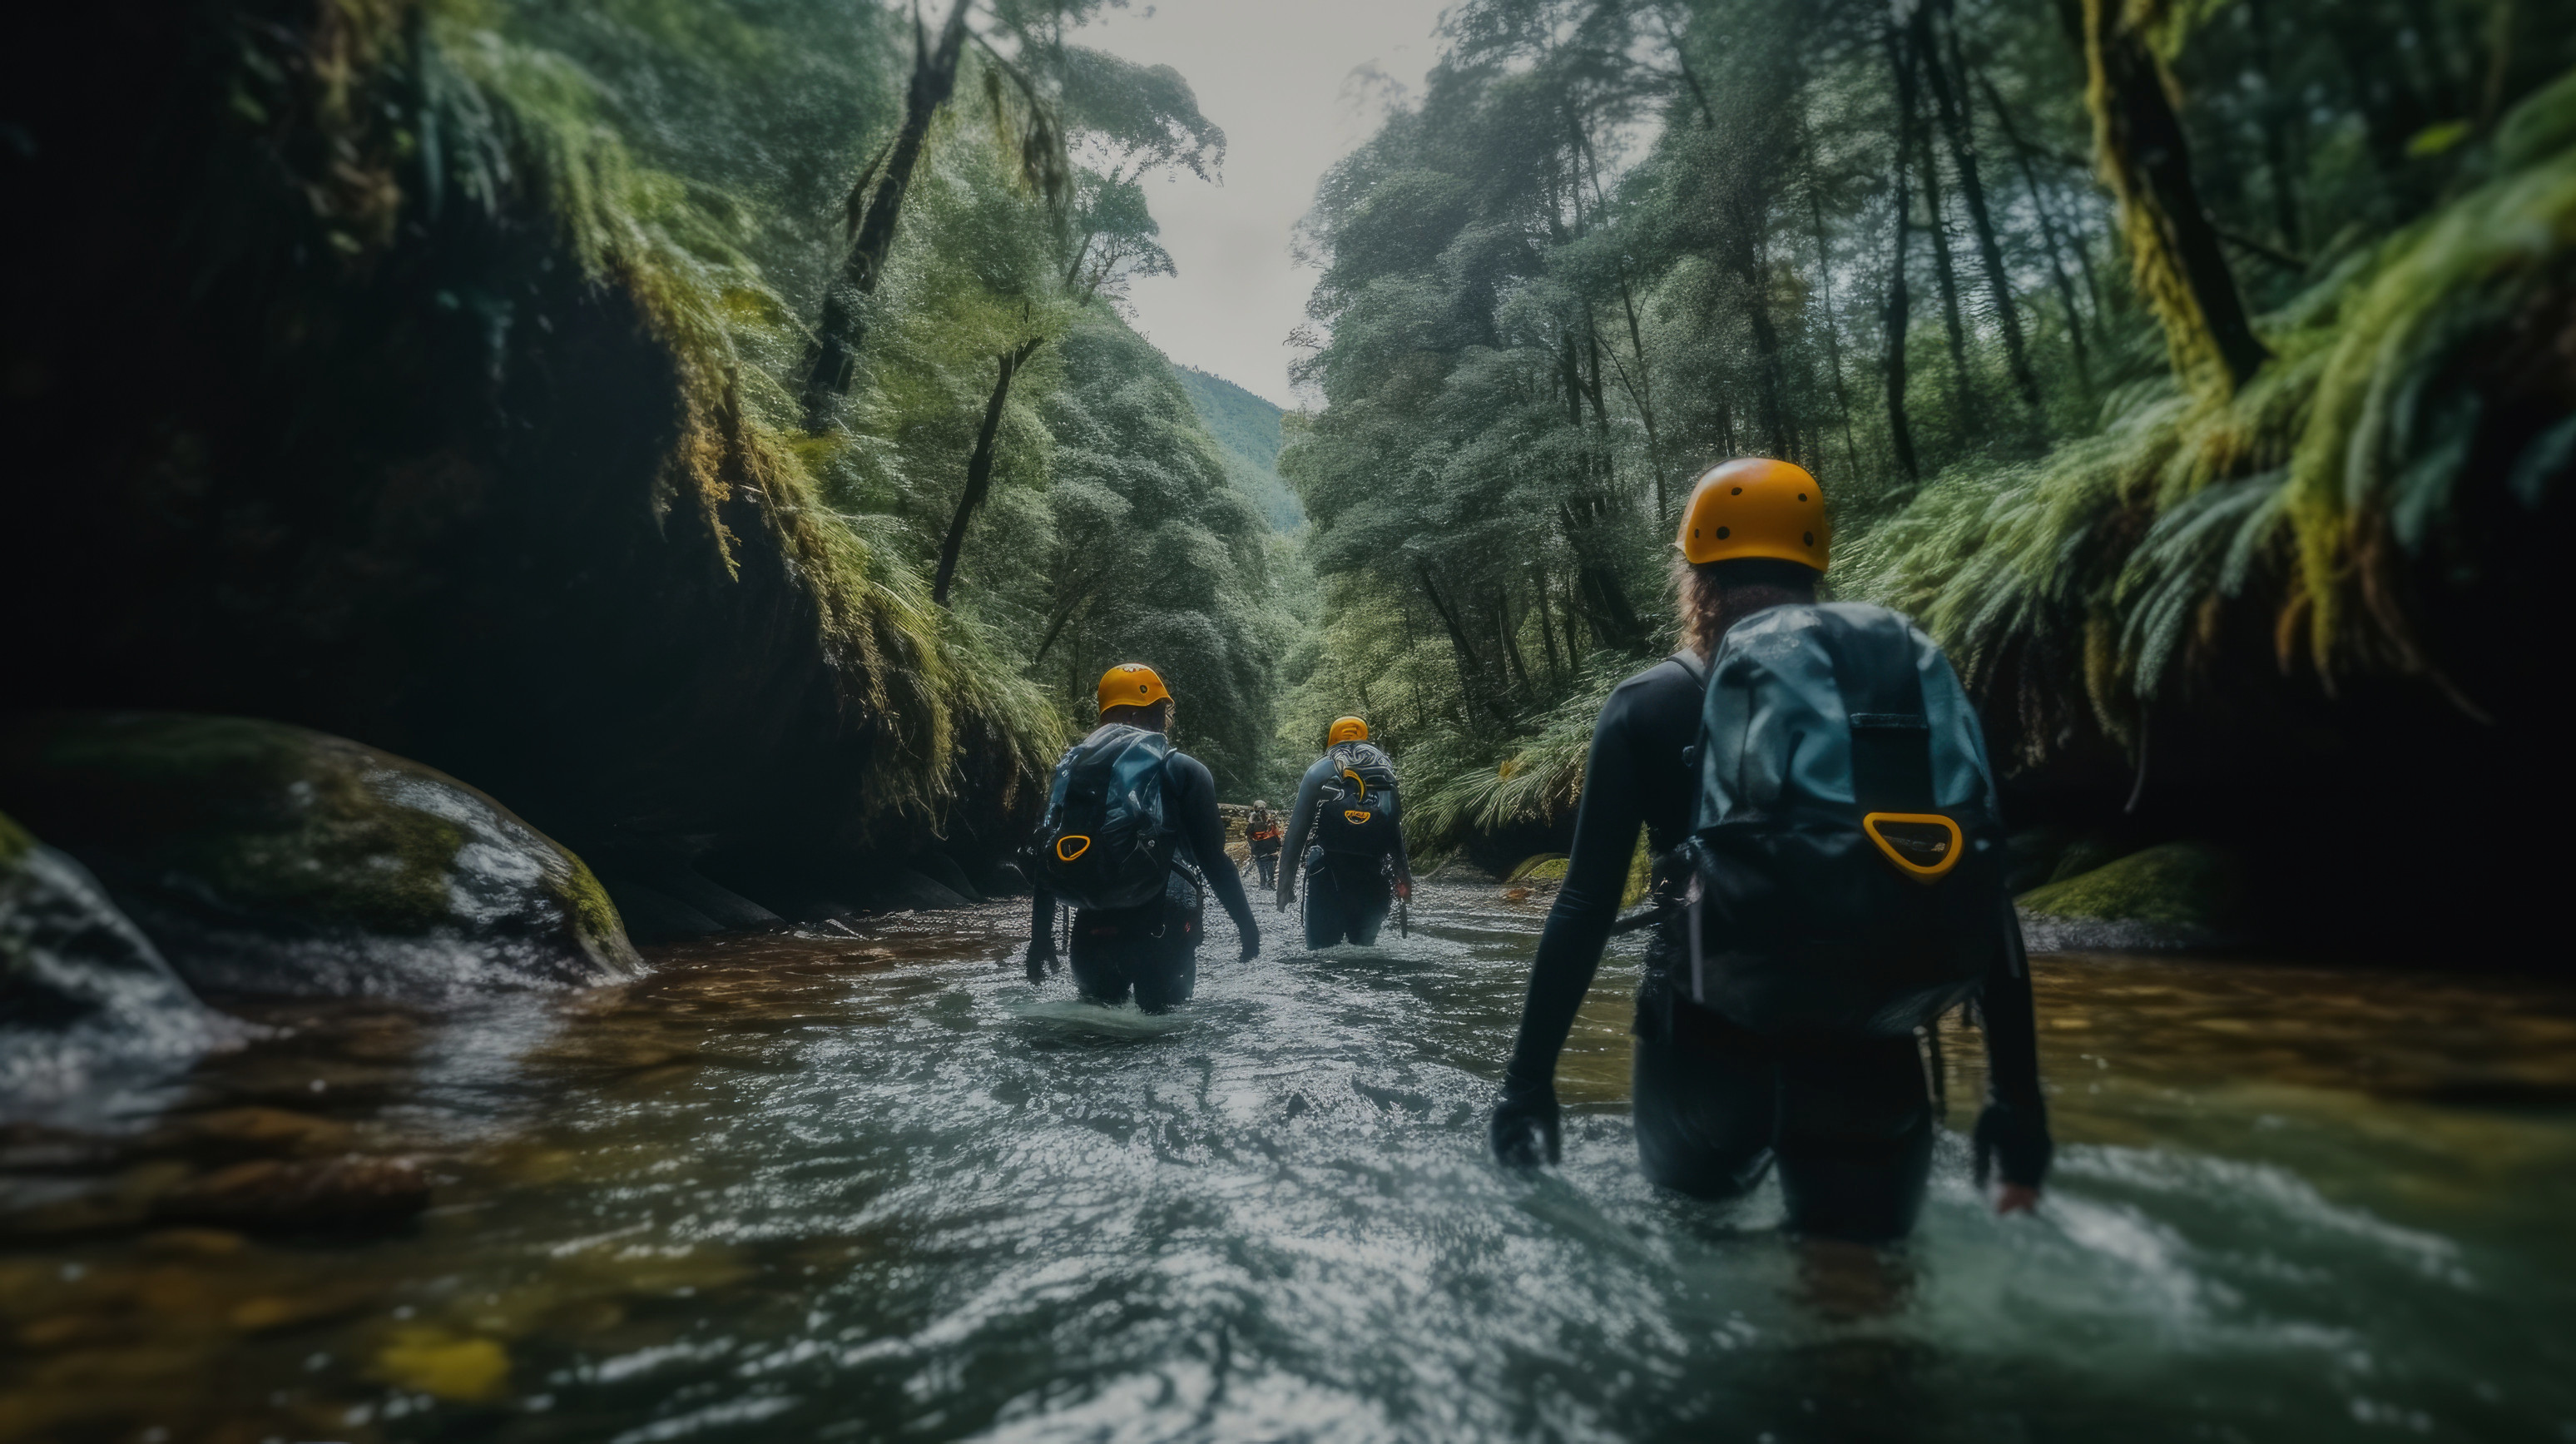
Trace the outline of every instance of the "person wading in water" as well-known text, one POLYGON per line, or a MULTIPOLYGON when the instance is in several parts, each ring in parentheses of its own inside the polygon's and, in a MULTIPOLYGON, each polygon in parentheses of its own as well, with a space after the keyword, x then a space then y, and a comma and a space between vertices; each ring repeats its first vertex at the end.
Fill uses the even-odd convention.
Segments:
POLYGON ((1249 815, 1246 833, 1250 858, 1256 868, 1258 885, 1268 888, 1275 886, 1278 861, 1282 848, 1282 831, 1279 822, 1269 809, 1266 800, 1256 800, 1249 815))
POLYGON ((1641 1164, 1653 1182, 1703 1199, 1740 1197, 1778 1163, 1792 1230, 1819 1237, 1881 1242, 1910 1232, 1924 1196, 1936 1120, 1916 1031, 1969 998, 1983 1014, 1991 1093, 1974 1132, 1978 1182, 2000 1163, 2000 1213, 2034 1207, 2052 1151, 2038 1079, 2031 986, 2001 872, 1992 776, 1974 714, 1938 647, 1901 617, 1878 607, 1816 602, 1830 541, 1820 488, 1803 469, 1754 458, 1719 465, 1698 481, 1680 529, 1683 650, 1620 684, 1593 731, 1568 872, 1544 928, 1489 1141, 1499 1162, 1525 1168, 1560 1156, 1555 1064, 1613 924, 1641 824, 1656 860, 1654 922, 1634 1023, 1633 1117, 1641 1164))
POLYGON ((1041 982, 1057 955, 1053 918, 1059 897, 1075 905, 1068 948, 1073 977, 1084 1000, 1114 1007, 1133 995, 1141 1011, 1157 1014, 1191 998, 1206 895, 1212 889, 1237 928, 1244 961, 1259 954, 1259 932, 1240 879, 1226 859, 1213 779, 1205 764, 1171 747, 1168 738, 1176 703, 1152 668, 1131 662, 1108 670, 1098 683, 1101 725, 1066 753, 1053 774, 1048 810, 1031 848, 1036 887, 1027 968, 1031 983, 1041 982))
MULTIPOLYGON (((1309 882, 1303 930, 1308 948, 1372 943, 1395 898, 1410 898, 1412 881, 1402 833, 1401 801, 1392 762, 1370 739, 1364 720, 1346 715, 1330 725, 1327 753, 1304 772, 1284 838, 1291 853, 1297 854, 1309 882)), ((1284 910, 1295 899, 1295 870, 1282 866, 1277 885, 1277 907, 1284 910)))

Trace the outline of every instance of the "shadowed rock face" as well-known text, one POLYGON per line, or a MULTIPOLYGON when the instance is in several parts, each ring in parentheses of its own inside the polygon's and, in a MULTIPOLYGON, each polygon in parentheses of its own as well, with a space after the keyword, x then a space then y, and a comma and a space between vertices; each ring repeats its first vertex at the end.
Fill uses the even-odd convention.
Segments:
POLYGON ((105 1107, 118 1080, 145 1081, 243 1034, 244 1029, 204 1007, 175 976, 147 938, 114 907, 104 889, 73 858, 36 841, 0 815, 0 1115, 105 1107))
POLYGON ((437 1000, 498 990, 592 985, 628 976, 641 965, 605 892, 582 862, 481 792, 418 764, 334 737, 269 722, 172 714, 44 714, 0 724, 0 804, 81 860, 188 984, 208 994, 437 1000))

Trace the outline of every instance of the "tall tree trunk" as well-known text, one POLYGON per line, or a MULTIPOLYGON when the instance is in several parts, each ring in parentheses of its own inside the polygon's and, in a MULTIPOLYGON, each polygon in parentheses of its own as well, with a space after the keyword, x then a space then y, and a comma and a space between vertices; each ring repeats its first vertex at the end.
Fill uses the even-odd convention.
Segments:
POLYGON ((2083 316, 2079 308, 2075 286, 2066 266, 2061 238, 2054 212, 2039 181, 2030 146, 2023 141, 1990 77, 1979 75, 1979 81, 1998 124, 2013 150, 2041 228, 2050 261, 2051 273, 2064 310, 2073 359, 2082 393, 2089 398, 2094 394, 2083 316))
POLYGON ((1623 262, 1619 269, 1620 295, 1636 368, 1635 378, 1631 381, 1624 366, 1620 368, 1623 384, 1638 409, 1645 433, 1655 493, 1657 523, 1659 527, 1669 520, 1667 484, 1660 447, 1652 396, 1650 367, 1643 347, 1641 329, 1625 267, 1623 262))
POLYGON ((1769 454, 1785 458, 1792 447, 1787 424, 1779 335, 1771 312, 1766 259, 1759 212, 1767 207, 1747 206, 1737 222, 1742 232, 1731 240, 1733 268, 1742 287, 1745 317, 1753 338, 1756 363, 1757 425, 1769 454))
POLYGON ((1513 674, 1517 676, 1524 697, 1535 696, 1535 689, 1518 645, 1509 609, 1508 588, 1497 587, 1493 595, 1493 602, 1497 635, 1504 656, 1513 674))
POLYGON ((1932 61, 1921 54, 1910 41, 1906 45, 1907 82, 1904 90, 1915 113, 1911 118, 1927 215, 1927 229, 1932 240, 1936 278, 1942 302, 1947 344, 1953 365, 1954 411, 1962 419, 1975 414, 1977 392, 1968 360, 1963 312, 1961 308, 1931 127, 1920 115, 1919 93, 1915 87, 1917 68, 1932 61))
POLYGON ((1453 646, 1453 656, 1466 704, 1472 710, 1480 709, 1495 721, 1507 727, 1511 719, 1491 694, 1482 660, 1475 652, 1461 618, 1442 595, 1426 564, 1416 562, 1417 577, 1427 598, 1442 621, 1453 646))
POLYGON ((2198 198, 2187 140, 2171 99, 2170 81, 2148 41, 2131 23, 2122 0, 2082 0, 2097 162, 2117 198, 2139 288, 2163 324, 2174 369, 2188 384, 2228 392, 2250 380, 2269 355, 2250 324, 2216 231, 2198 198))
POLYGON ((910 177, 917 166, 937 110, 952 95, 964 41, 970 0, 957 0, 934 45, 915 16, 915 56, 903 125, 886 151, 862 173, 848 200, 853 245, 835 282, 827 290, 802 397, 807 432, 820 433, 837 422, 840 402, 850 389, 865 341, 864 300, 875 293, 893 242, 910 177))
POLYGON ((1033 337, 1011 351, 996 356, 998 375, 967 467, 966 480, 943 544, 934 579, 933 599, 938 605, 947 606, 970 519, 989 494, 999 429, 1015 374, 1045 342, 1043 337, 1033 337))
POLYGON ((1601 507, 1596 500, 1579 508, 1572 502, 1560 504, 1559 517, 1577 562, 1576 577, 1588 625, 1597 639, 1623 652, 1640 653, 1646 649, 1646 632, 1614 568, 1600 555, 1593 532, 1601 507))
POLYGON ((1552 690, 1562 684, 1563 670, 1560 665, 1549 593, 1547 572, 1543 562, 1536 565, 1536 583, 1535 591, 1552 690))
POLYGON ((1910 482, 1921 478, 1907 411, 1907 344, 1911 307, 1907 275, 1911 200, 1908 168, 1915 111, 1912 70, 1904 53, 1905 43, 1899 31, 1891 24, 1884 35, 1897 86, 1893 214, 1894 246, 1883 312, 1884 349, 1883 372, 1892 446, 1901 470, 1910 482))
MULTIPOLYGON (((1839 341, 1839 320, 1833 301, 1831 256, 1812 139, 1806 135, 1804 146, 1811 215, 1819 266, 1818 274, 1830 373, 1845 441, 1847 466, 1857 475, 1859 468, 1850 401, 1839 341)), ((1802 133, 1806 127, 1802 115, 1802 133)))
POLYGON ((1966 98, 1952 87, 1954 72, 1963 88, 1967 80, 1951 0, 1939 0, 1937 18, 1934 4, 1918 5, 1914 26, 1924 42, 1924 57, 1936 104, 1959 177, 1961 193, 1978 240, 1986 277, 2006 346, 2009 369, 2027 405, 2041 405, 2040 389, 2027 357, 2018 310, 1990 213, 1977 159, 1974 134, 1966 98), (1935 18, 1941 20, 1949 38, 1946 55, 1936 33, 1935 18))

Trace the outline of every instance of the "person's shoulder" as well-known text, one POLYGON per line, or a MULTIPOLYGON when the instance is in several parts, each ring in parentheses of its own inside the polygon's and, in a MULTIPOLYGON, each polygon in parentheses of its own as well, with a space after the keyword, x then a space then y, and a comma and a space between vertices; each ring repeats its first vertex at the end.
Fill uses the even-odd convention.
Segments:
POLYGON ((1206 765, 1186 752, 1175 749, 1166 754, 1166 771, 1185 775, 1194 780, 1212 783, 1212 773, 1206 765))
POLYGON ((1633 703, 1647 696, 1676 688, 1697 691, 1701 680, 1678 657, 1668 656, 1622 680, 1612 691, 1609 699, 1612 704, 1633 703))

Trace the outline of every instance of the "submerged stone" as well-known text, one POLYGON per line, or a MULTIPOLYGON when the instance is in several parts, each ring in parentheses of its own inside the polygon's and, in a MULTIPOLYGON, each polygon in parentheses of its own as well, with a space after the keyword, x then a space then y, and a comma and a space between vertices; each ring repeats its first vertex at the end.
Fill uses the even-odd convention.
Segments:
POLYGON ((379 1226, 409 1218, 427 1206, 432 1186, 427 1172, 410 1159, 348 1156, 322 1160, 256 1159, 221 1168, 179 1184, 151 1201, 150 1218, 162 1223, 208 1225, 254 1232, 379 1226))
POLYGON ((240 1026, 207 1008, 183 985, 146 936, 116 908, 97 880, 73 858, 38 841, 0 815, 0 1117, 109 1106, 119 1080, 148 1081, 245 1034, 240 1026))
POLYGON ((41 714, 0 726, 0 801, 83 862, 183 979, 202 992, 270 996, 370 996, 431 1001, 513 988, 584 986, 627 977, 640 966, 609 896, 582 862, 480 791, 417 763, 308 729, 249 719, 175 714, 41 714))

